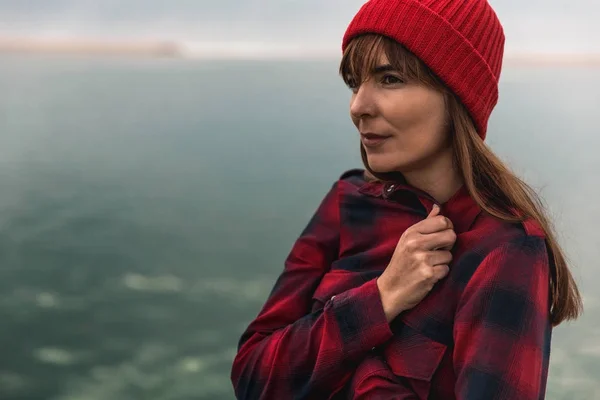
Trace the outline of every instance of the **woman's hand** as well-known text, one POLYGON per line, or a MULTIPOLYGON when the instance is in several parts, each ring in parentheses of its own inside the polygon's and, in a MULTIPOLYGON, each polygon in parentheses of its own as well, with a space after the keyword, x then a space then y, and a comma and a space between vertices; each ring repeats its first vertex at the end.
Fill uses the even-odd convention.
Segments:
POLYGON ((451 222, 447 217, 439 215, 439 206, 435 205, 426 219, 410 227, 404 232, 399 241, 389 264, 377 282, 387 320, 391 322, 398 314, 415 306, 429 293, 437 282, 447 276, 450 270, 448 266, 452 259, 451 250, 457 238, 451 222))

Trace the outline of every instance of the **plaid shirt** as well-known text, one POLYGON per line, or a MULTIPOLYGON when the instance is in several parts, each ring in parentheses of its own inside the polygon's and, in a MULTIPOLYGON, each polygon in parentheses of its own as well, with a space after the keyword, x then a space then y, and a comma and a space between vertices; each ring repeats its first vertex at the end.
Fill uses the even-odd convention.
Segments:
POLYGON ((427 216, 435 201, 431 196, 409 185, 364 181, 362 170, 352 170, 343 174, 323 199, 317 211, 292 248, 284 268, 263 308, 241 337, 231 376, 237 399, 439 399, 484 400, 505 399, 544 399, 550 352, 551 326, 549 319, 549 260, 543 232, 532 220, 517 225, 499 221, 482 212, 463 187, 441 207, 441 214, 451 219, 457 234, 450 274, 436 285, 430 294, 414 308, 400 314, 391 324, 386 321, 375 279, 386 269, 402 232, 427 216))

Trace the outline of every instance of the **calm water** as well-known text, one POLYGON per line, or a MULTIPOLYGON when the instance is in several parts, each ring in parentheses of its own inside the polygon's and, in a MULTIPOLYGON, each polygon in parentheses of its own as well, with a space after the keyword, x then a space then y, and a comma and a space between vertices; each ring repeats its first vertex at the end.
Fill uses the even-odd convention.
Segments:
MULTIPOLYGON (((14 56, 0 59, 0 321, 0 399, 101 400, 135 400, 233 399, 228 373, 239 335, 264 302, 292 244, 330 185, 345 169, 360 166, 357 136, 347 117, 348 92, 337 77, 335 62, 276 63, 201 63, 196 61, 64 59, 14 56)), ((586 297, 587 312, 581 320, 555 330, 548 399, 600 399, 600 285, 599 184, 600 69, 508 69, 502 76, 501 101, 492 118, 488 143, 523 176, 543 193, 586 297)))

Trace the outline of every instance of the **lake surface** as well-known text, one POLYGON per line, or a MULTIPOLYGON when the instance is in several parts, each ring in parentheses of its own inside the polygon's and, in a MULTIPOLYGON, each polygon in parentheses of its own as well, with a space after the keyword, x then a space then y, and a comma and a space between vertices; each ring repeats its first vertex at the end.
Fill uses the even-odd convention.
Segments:
MULTIPOLYGON (((344 170, 361 166, 358 137, 348 117, 349 92, 336 74, 336 62, 221 62, 4 56, 0 59, 0 294, 0 399, 99 400, 135 400, 233 399, 228 373, 240 334, 262 306, 291 247, 330 185, 344 170)), ((492 117, 487 143, 544 196, 585 297, 587 313, 578 321, 555 329, 548 390, 548 399, 600 399, 600 267, 600 204, 600 134, 600 69, 520 69, 508 67, 503 71, 500 102, 492 117)))

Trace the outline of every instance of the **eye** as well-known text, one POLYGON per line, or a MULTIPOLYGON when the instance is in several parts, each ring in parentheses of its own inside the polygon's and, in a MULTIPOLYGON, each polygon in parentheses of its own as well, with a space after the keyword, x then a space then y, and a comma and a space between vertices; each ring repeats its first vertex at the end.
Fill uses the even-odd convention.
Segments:
POLYGON ((382 77, 381 82, 384 84, 390 85, 399 84, 405 83, 405 81, 395 75, 387 74, 382 77))

